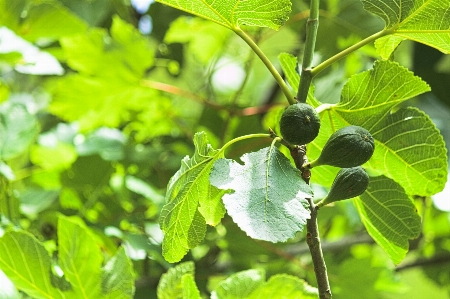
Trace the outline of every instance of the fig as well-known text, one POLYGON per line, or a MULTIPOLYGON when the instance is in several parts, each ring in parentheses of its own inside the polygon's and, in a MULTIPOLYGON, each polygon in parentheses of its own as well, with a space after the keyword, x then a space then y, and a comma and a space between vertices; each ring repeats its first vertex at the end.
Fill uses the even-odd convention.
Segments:
POLYGON ((321 165, 329 165, 344 168, 348 168, 358 166, 363 164, 369 160, 373 154, 375 147, 374 139, 373 138, 369 131, 359 126, 352 125, 340 129, 331 135, 323 148, 319 157, 315 160, 309 163, 308 167, 310 168, 321 165))
POLYGON ((327 196, 321 201, 317 205, 319 208, 325 205, 333 202, 352 198, 360 195, 367 189, 370 180, 368 175, 364 169, 360 166, 349 168, 343 168, 339 171, 334 180, 330 190, 327 196))
POLYGON ((297 103, 286 108, 281 117, 280 122, 280 129, 283 139, 289 143, 295 145, 303 145, 311 142, 317 137, 320 127, 320 117, 314 108, 308 104, 304 103, 297 103))

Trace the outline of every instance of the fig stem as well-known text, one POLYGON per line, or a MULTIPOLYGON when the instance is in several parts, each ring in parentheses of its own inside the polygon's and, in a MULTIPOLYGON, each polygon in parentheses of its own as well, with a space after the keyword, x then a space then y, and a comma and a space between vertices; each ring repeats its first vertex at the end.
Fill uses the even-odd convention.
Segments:
POLYGON ((301 103, 305 103, 308 95, 310 85, 313 77, 312 74, 312 62, 314 57, 314 53, 319 23, 319 8, 320 0, 311 0, 310 5, 310 12, 309 17, 307 21, 306 28, 306 38, 304 51, 303 55, 301 76, 297 96, 297 100, 301 103))

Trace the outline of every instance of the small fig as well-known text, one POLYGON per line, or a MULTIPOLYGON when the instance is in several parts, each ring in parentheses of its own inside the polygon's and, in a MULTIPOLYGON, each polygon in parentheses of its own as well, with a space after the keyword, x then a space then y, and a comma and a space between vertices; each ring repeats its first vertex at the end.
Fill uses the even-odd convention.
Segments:
POLYGON ((375 146, 373 137, 367 130, 359 126, 355 126, 351 125, 340 129, 331 135, 324 147, 318 159, 309 163, 308 167, 310 168, 321 165, 329 165, 344 168, 355 167, 363 164, 369 160, 373 154, 375 146))
POLYGON ((326 198, 325 198, 316 205, 320 207, 333 202, 352 198, 361 195, 367 188, 369 184, 369 177, 365 170, 360 166, 349 168, 343 168, 339 171, 334 180, 330 190, 326 198))
POLYGON ((281 117, 280 122, 280 129, 283 139, 289 143, 295 145, 303 145, 311 142, 317 137, 320 127, 320 117, 314 108, 308 104, 304 103, 297 103, 286 108, 281 117))

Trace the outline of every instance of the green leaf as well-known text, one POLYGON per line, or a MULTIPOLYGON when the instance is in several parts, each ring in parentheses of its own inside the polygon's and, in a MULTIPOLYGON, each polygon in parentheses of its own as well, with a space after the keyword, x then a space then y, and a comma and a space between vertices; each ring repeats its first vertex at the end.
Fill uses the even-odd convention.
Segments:
POLYGON ((12 281, 0 270, 0 285, 2 286, 0 289, 0 298, 5 299, 18 299, 22 298, 22 297, 17 289, 14 285, 12 281))
POLYGON ((398 0, 394 1, 372 0, 362 0, 365 9, 370 12, 375 14, 382 18, 385 22, 385 29, 395 37, 391 39, 383 41, 383 47, 378 43, 378 50, 382 52, 384 57, 388 56, 393 51, 398 44, 400 38, 413 40, 435 48, 447 54, 450 54, 450 17, 448 13, 450 6, 450 0, 431 0, 427 1, 421 0, 398 0))
POLYGON ((189 52, 197 58, 204 64, 209 63, 213 57, 219 53, 224 46, 224 44, 229 35, 230 31, 218 25, 200 18, 194 18, 185 16, 181 16, 173 22, 172 22, 169 29, 164 37, 164 42, 169 44, 174 43, 188 43, 189 47, 189 52))
POLYGON ((181 263, 174 267, 170 269, 166 273, 162 275, 157 287, 157 295, 158 299, 183 299, 183 286, 182 281, 184 275, 194 275, 194 262, 184 262, 186 263, 181 263))
POLYGON ((34 298, 41 299, 49 299, 66 298, 66 294, 52 285, 52 264, 50 256, 42 244, 33 236, 27 232, 21 231, 15 232, 11 231, 6 233, 0 240, 0 268, 11 280, 17 288, 34 298))
POLYGON ((212 292, 211 298, 222 299, 242 299, 247 298, 257 289, 264 284, 265 280, 265 270, 260 270, 252 269, 250 270, 242 271, 234 274, 229 277, 220 283, 218 287, 212 292))
POLYGON ((419 236, 421 229, 421 220, 412 201, 401 186, 390 179, 383 176, 372 177, 368 189, 360 197, 353 200, 358 210, 362 220, 368 232, 372 237, 388 254, 396 265, 405 257, 409 247, 408 240, 416 238, 419 236))
POLYGON ((39 165, 42 169, 51 170, 60 170, 69 168, 74 161, 76 160, 77 156, 75 149, 72 145, 60 142, 58 142, 54 147, 50 147, 38 145, 31 146, 30 159, 35 165, 39 165))
POLYGON ((74 218, 69 218, 61 215, 58 220, 59 263, 64 273, 67 280, 71 283, 78 298, 98 298, 101 294, 101 268, 103 260, 102 254, 100 248, 97 244, 96 240, 88 229, 81 221, 74 218))
MULTIPOLYGON (((281 53, 278 57, 283 71, 289 84, 296 94, 299 86, 300 79, 299 68, 298 62, 296 57, 288 53, 281 53)), ((321 104, 318 100, 314 98, 314 87, 311 83, 307 98, 307 102, 311 104, 314 108, 321 104)))
POLYGON ((10 181, 2 174, 0 174, 0 214, 5 217, 14 224, 18 224, 20 217, 20 209, 19 211, 20 202, 13 194, 10 181))
POLYGON ((442 191, 446 184, 448 171, 448 162, 445 144, 443 138, 429 117, 424 113, 416 108, 401 108, 393 114, 388 115, 377 124, 373 126, 370 130, 376 141, 376 149, 372 158, 369 162, 368 167, 391 178, 398 183, 411 195, 430 196, 442 191))
POLYGON ((271 1, 261 0, 246 1, 236 0, 223 1, 203 0, 193 0, 189 1, 185 0, 156 0, 159 2, 215 22, 230 29, 237 29, 241 25, 246 25, 262 27, 268 27, 274 29, 278 29, 288 18, 291 8, 291 2, 288 0, 269 0, 271 1))
POLYGON ((102 288, 103 292, 107 297, 109 299, 133 298, 134 292, 135 291, 133 269, 132 264, 130 260, 127 256, 123 247, 120 247, 116 253, 106 264, 103 268, 102 279, 102 288))
POLYGON ((182 161, 181 167, 169 181, 166 196, 166 203, 161 211, 160 220, 160 224, 161 228, 165 234, 163 244, 163 254, 166 260, 170 262, 177 262, 186 254, 189 249, 195 247, 203 240, 206 230, 206 218, 209 224, 214 225, 218 223, 223 216, 223 208, 209 208, 212 206, 221 206, 220 199, 224 192, 211 185, 208 178, 213 164, 218 158, 223 157, 223 153, 212 148, 208 141, 205 133, 201 132, 194 135, 195 153, 191 158, 186 156, 182 161))
POLYGON ((5 27, 0 27, 0 47, 1 51, 0 56, 0 60, 4 61, 13 66, 16 71, 24 74, 43 75, 63 75, 64 70, 58 60, 49 53, 44 51, 42 51, 31 43, 25 40, 9 29, 5 27))
POLYGON ((277 299, 314 299, 318 298, 318 290, 315 288, 308 285, 305 281, 294 276, 289 275, 285 274, 279 274, 273 276, 259 288, 248 297, 250 299, 266 298, 277 299))
POLYGON ((412 72, 395 62, 387 61, 376 61, 372 70, 366 71, 353 76, 348 81, 343 88, 340 101, 337 105, 334 110, 340 115, 352 124, 368 128, 372 127, 395 106, 407 100, 430 90, 428 84, 416 76, 414 76, 412 72))
POLYGON ((34 140, 38 132, 38 123, 35 117, 29 113, 23 105, 19 104, 4 104, 0 109, 0 159, 9 160, 21 154, 26 151, 28 147, 34 140))
MULTIPOLYGON (((87 24, 64 6, 57 1, 13 1, 18 3, 10 13, 1 12, 3 9, 0 4, 0 17, 7 15, 7 21, 6 25, 17 32, 21 36, 30 41, 35 41, 41 38, 56 40, 63 36, 84 32, 87 28, 87 24), (24 19, 23 11, 25 7, 24 2, 29 2, 24 19)), ((8 6, 11 1, 6 0, 1 2, 8 2, 8 6)))
POLYGON ((305 224, 310 215, 306 198, 313 196, 311 188, 302 180, 300 171, 293 167, 290 162, 274 145, 240 157, 244 165, 228 159, 220 159, 215 163, 210 176, 211 184, 221 189, 230 189, 235 192, 223 195, 223 201, 228 213, 243 231, 253 238, 273 242, 282 242, 294 237, 295 233, 303 230, 305 224))
MULTIPOLYGON (((366 128, 373 136, 375 140, 375 153, 366 165, 369 169, 386 176, 401 184, 408 194, 413 194, 427 196, 438 193, 444 188, 447 175, 447 162, 445 145, 441 135, 429 118, 420 111, 413 109, 401 109, 395 113, 391 112, 394 107, 410 98, 429 90, 428 85, 409 71, 394 62, 386 61, 377 61, 373 69, 351 77, 343 88, 341 101, 335 106, 321 113, 321 129, 317 138, 313 141, 308 149, 308 157, 313 160, 318 156, 326 141, 333 131, 348 125, 356 125, 366 128)), ((327 171, 320 168, 320 172, 327 171)))
POLYGON ((201 299, 200 293, 194 279, 194 275, 190 274, 186 274, 184 275, 183 275, 181 280, 182 288, 182 298, 185 299, 201 299))

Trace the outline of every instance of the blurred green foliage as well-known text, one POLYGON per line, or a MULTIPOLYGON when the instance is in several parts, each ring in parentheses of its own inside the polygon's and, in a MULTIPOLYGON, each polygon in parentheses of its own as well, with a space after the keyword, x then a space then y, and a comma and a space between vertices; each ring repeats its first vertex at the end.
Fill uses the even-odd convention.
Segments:
MULTIPOLYGON (((156 287, 162 275, 172 266, 162 258, 162 234, 158 223, 168 181, 180 167, 180 160, 194 152, 193 138, 196 131, 205 131, 213 147, 218 148, 231 139, 244 134, 266 132, 268 125, 275 128, 281 110, 287 103, 269 73, 248 47, 237 37, 214 24, 154 2, 146 12, 137 11, 128 0, 44 0, 0 0, 0 235, 4 235, 3 244, 12 244, 13 236, 41 246, 27 254, 48 253, 45 272, 57 260, 58 248, 87 246, 97 255, 93 257, 98 265, 97 283, 115 284, 111 268, 127 274, 127 292, 135 286, 135 298, 156 298, 156 287), (224 87, 221 71, 231 65, 236 72, 227 79, 236 83, 224 87), (145 34, 139 31, 140 20, 150 17, 153 30, 145 34), (19 46, 4 52, 6 37, 19 46), (83 234, 82 245, 71 244, 83 234), (231 80, 240 73, 244 76, 239 80, 231 80), (127 266, 128 259, 132 260, 133 268, 127 266)), ((347 201, 322 209, 319 224, 334 298, 450 298, 450 213, 435 208, 430 197, 417 197, 415 203, 422 218, 423 231, 419 238, 410 242, 410 251, 401 265, 394 265, 386 253, 367 236, 354 206, 347 201)), ((208 227, 204 241, 183 259, 195 262, 195 280, 203 296, 225 285, 230 274, 248 270, 265 274, 260 283, 280 286, 278 273, 288 273, 315 285, 312 262, 302 232, 286 243, 274 244, 249 238, 226 216, 216 227, 208 227)), ((363 10, 358 0, 323 0, 316 56, 322 60, 384 27, 381 20, 363 10)), ((431 85, 432 93, 413 102, 430 114, 449 144, 449 60, 440 53, 421 45, 404 43, 396 52, 393 59, 412 69, 431 85)), ((273 63, 278 66, 277 57, 281 51, 298 55, 303 43, 307 3, 295 1, 290 20, 278 30, 248 28, 252 36, 273 63)), ((370 68, 377 52, 368 45, 334 65, 315 80, 317 98, 324 103, 337 103, 346 79, 355 73, 370 68)), ((227 157, 234 158, 269 145, 266 140, 234 144, 227 152, 227 157)), ((11 283, 1 262, 0 281, 2 298, 25 298, 11 283)), ((195 294, 189 276, 182 281, 195 294)), ((56 284, 62 290, 65 279, 56 284)))

